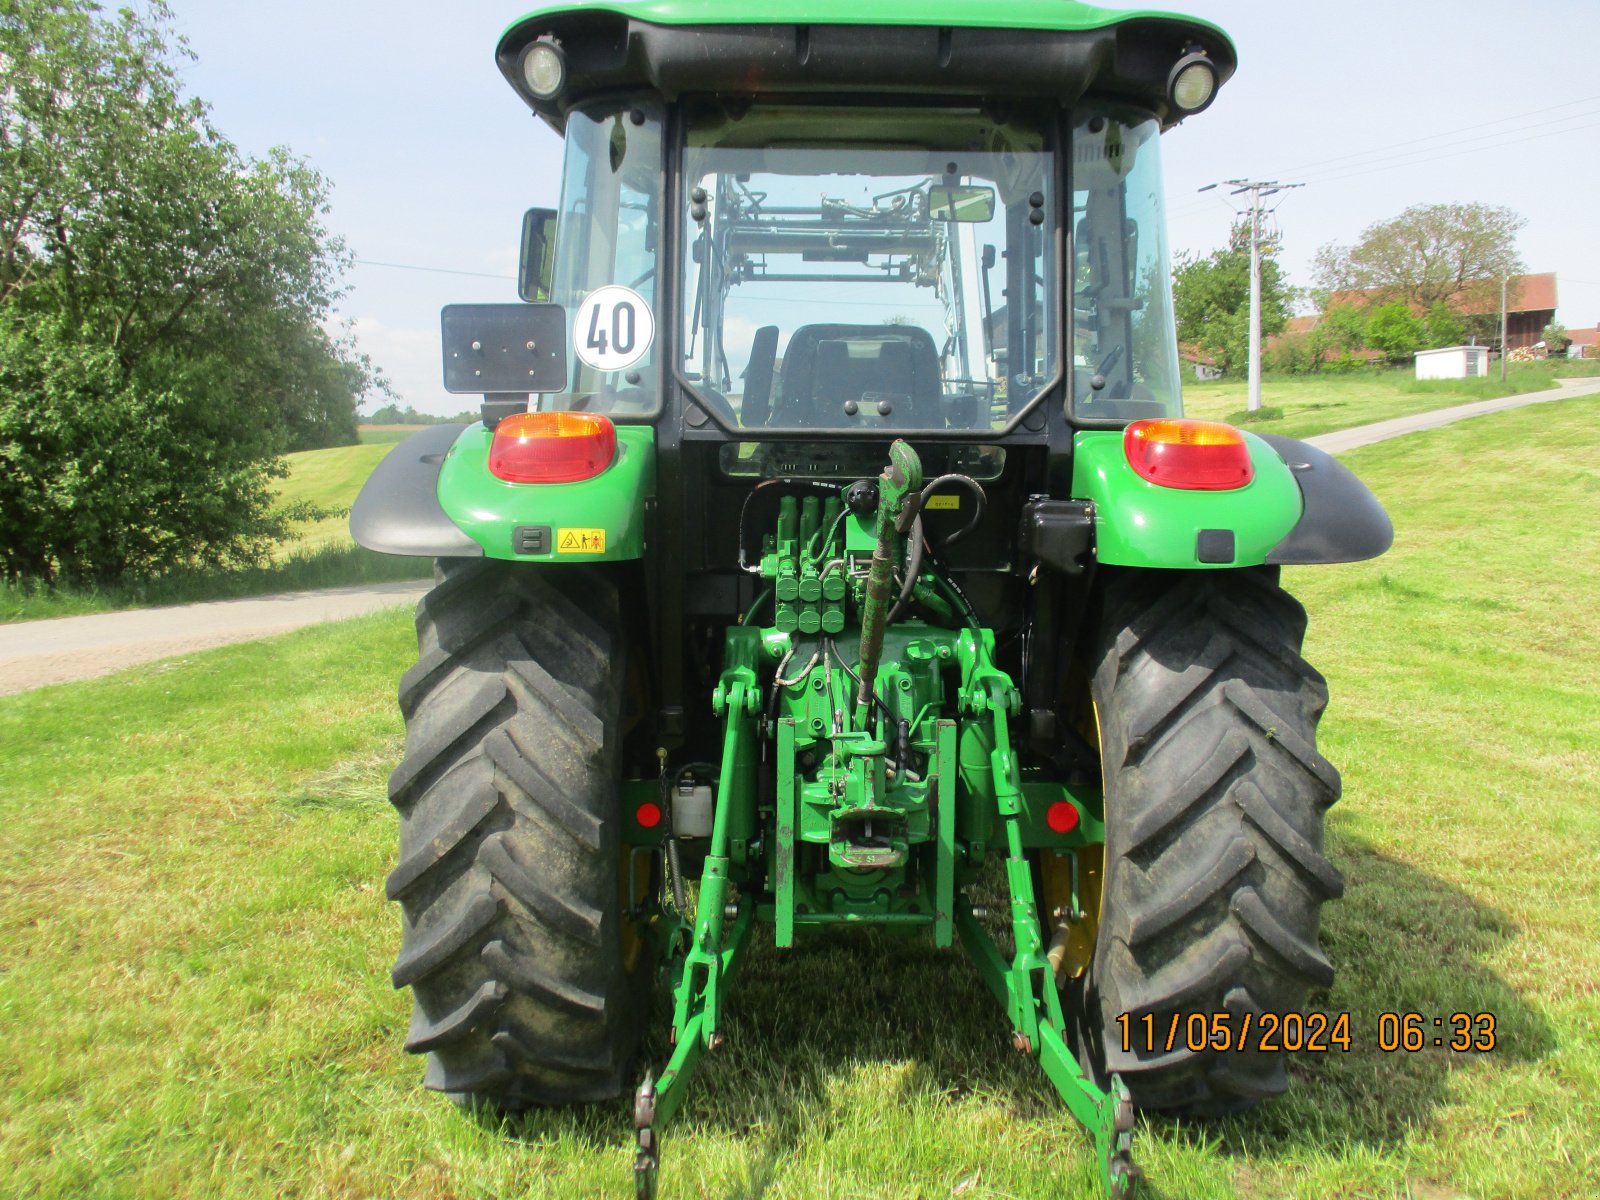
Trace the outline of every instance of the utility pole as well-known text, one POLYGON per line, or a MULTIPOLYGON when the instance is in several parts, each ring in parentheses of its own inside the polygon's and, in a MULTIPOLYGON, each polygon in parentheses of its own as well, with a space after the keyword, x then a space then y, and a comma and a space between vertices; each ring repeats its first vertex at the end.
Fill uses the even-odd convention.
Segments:
MULTIPOLYGON (((1288 189, 1306 186, 1301 183, 1282 183, 1275 181, 1253 181, 1234 179, 1223 182, 1234 189, 1229 195, 1250 194, 1249 210, 1251 225, 1251 272, 1248 363, 1248 410, 1252 412, 1261 409, 1261 223, 1263 198, 1288 189)), ((1220 185, 1214 183, 1198 189, 1202 193, 1220 185)))
POLYGON ((1507 335, 1508 327, 1507 298, 1508 278, 1503 275, 1501 291, 1501 326, 1500 333, 1501 355, 1501 382, 1506 383, 1508 375, 1508 354, 1507 335))

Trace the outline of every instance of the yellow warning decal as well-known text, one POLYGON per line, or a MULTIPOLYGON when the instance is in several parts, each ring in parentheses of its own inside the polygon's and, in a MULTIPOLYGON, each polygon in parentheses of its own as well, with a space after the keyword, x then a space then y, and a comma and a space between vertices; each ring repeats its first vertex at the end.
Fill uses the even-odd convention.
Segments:
POLYGON ((589 554, 604 553, 606 548, 606 531, 602 528, 560 528, 556 530, 555 547, 557 553, 568 554, 576 553, 589 554))
POLYGON ((924 507, 929 510, 958 510, 960 506, 960 497, 957 493, 933 496, 928 499, 924 507))

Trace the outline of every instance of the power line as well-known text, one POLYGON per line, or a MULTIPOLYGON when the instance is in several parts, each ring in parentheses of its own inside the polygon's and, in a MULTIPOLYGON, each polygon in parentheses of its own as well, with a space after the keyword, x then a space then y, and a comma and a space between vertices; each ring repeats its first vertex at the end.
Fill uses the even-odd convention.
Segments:
MULTIPOLYGON (((1550 128, 1541 133, 1502 129, 1486 135, 1427 146, 1411 155, 1391 153, 1399 148, 1448 137, 1499 122, 1488 122, 1477 126, 1472 126, 1316 162, 1299 169, 1311 173, 1311 182, 1330 182, 1394 170, 1404 166, 1420 165, 1470 153, 1478 153, 1517 146, 1529 141, 1579 132, 1597 127, 1598 123, 1550 128), (1329 174, 1318 172, 1318 168, 1328 167, 1341 163, 1349 163, 1351 169, 1329 174), (1472 144, 1495 138, 1505 139, 1485 145, 1472 144)), ((1179 219, 1196 215, 1205 210, 1203 205, 1176 207, 1168 215, 1179 219)), ((1535 128, 1586 118, 1597 114, 1585 112, 1571 114, 1538 124, 1535 128)), ((1599 96, 1520 114, 1526 116, 1590 102, 1599 96)))
MULTIPOLYGON (((1570 108, 1600 100, 1600 96, 1591 96, 1455 129, 1442 131, 1416 138, 1328 159, 1315 160, 1292 168, 1292 173, 1307 173, 1319 168, 1348 160, 1424 142, 1449 137, 1554 111, 1563 108, 1570 108)), ((1572 117, 1563 117, 1556 120, 1574 119, 1572 117)), ((1592 114, 1574 114, 1573 116, 1584 116, 1592 114)))
POLYGON ((515 276, 468 271, 362 259, 357 258, 352 260, 357 265, 407 270, 422 272, 464 276, 480 278, 515 281, 515 276))
MULTIPOLYGON (((1445 152, 1367 167, 1358 165, 1358 169, 1332 175, 1312 176, 1307 181, 1313 183, 1327 183, 1396 171, 1405 167, 1421 165, 1467 154, 1477 154, 1503 148, 1517 147, 1531 141, 1560 136, 1600 127, 1600 121, 1584 125, 1552 130, 1542 133, 1520 134, 1502 142, 1453 150, 1439 147, 1445 152)), ((1204 206, 1173 209, 1168 219, 1182 219, 1197 215, 1204 210, 1204 206)))
MULTIPOLYGON (((1229 179, 1220 184, 1216 183, 1203 186, 1198 191, 1204 193, 1221 186, 1233 187, 1230 197, 1249 194, 1251 265, 1251 279, 1249 325, 1249 367, 1248 410, 1254 412, 1261 408, 1261 223, 1263 198, 1296 188, 1305 187, 1304 183, 1281 183, 1276 180, 1260 181, 1229 179)), ((1276 212, 1280 202, 1268 212, 1276 212)))
MULTIPOLYGON (((1402 166, 1418 165, 1460 155, 1516 146, 1529 141, 1564 135, 1595 128, 1600 122, 1591 122, 1587 124, 1552 129, 1539 133, 1505 131, 1426 148, 1418 153, 1422 156, 1404 155, 1391 155, 1352 165, 1355 169, 1324 176, 1314 172, 1309 177, 1322 181, 1356 177, 1402 166), (1485 145, 1473 145, 1487 137, 1505 139, 1485 145)), ((1577 114, 1582 117, 1600 115, 1595 113, 1577 114)))

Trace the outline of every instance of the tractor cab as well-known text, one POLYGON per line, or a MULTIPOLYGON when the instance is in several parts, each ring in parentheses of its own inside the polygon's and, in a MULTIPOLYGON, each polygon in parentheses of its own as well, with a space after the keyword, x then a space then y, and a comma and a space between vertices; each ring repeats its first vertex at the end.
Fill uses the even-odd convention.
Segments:
MULTIPOLYGON (((1047 426, 1177 416, 1181 410, 1159 161, 1160 130, 1208 102, 1233 67, 1231 46, 1210 26, 1168 18, 1026 32, 919 24, 661 25, 640 5, 636 16, 592 9, 533 14, 507 31, 499 52, 501 71, 566 142, 560 208, 530 213, 522 294, 558 303, 574 322, 585 297, 607 287, 620 308, 592 306, 569 340, 575 354, 558 389, 539 394, 540 409, 604 412, 620 423, 670 418, 741 443, 911 436, 985 443, 1016 434, 1038 442, 1047 426)), ((748 448, 725 455, 725 468, 766 473, 796 453, 748 448)), ((1082 5, 1038 5, 1040 20, 1083 21, 1082 5)))

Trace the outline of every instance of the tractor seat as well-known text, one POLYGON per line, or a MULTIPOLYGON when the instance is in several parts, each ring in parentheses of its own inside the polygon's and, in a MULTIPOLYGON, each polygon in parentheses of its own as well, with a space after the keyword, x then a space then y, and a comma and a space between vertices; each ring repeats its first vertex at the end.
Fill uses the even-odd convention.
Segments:
POLYGON ((791 337, 783 361, 775 425, 809 428, 845 428, 878 425, 930 428, 943 426, 938 353, 931 334, 915 326, 818 324, 799 327, 791 337), (855 401, 856 413, 847 412, 848 401, 855 401), (886 403, 890 413, 881 416, 879 406, 886 403))

